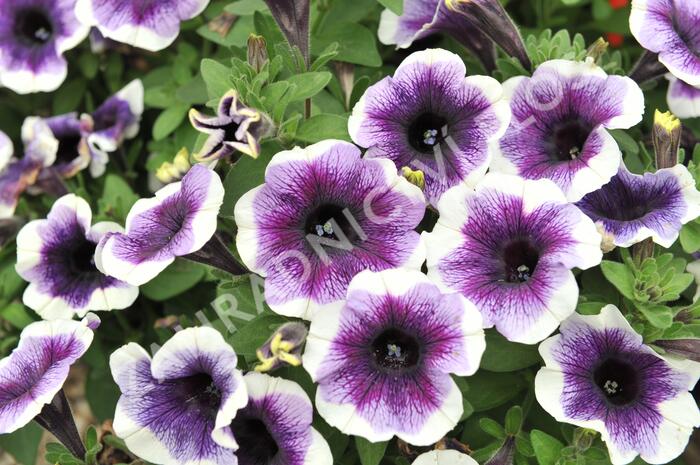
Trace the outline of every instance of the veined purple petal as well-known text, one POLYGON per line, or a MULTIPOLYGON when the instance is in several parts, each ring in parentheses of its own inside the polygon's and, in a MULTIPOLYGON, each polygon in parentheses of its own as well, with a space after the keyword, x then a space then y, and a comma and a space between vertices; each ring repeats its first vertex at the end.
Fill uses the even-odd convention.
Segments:
POLYGON ((573 205, 567 203, 562 192, 552 182, 544 180, 534 181, 490 172, 474 190, 464 185, 455 187, 443 195, 438 206, 440 217, 432 232, 426 235, 428 276, 447 288, 458 291, 475 304, 482 314, 485 328, 493 326, 510 340, 530 344, 538 342, 553 332, 562 321, 575 311, 578 288, 571 269, 575 267, 584 269, 597 265, 603 256, 600 249, 601 237, 592 221, 573 205))
POLYGON ((667 103, 670 111, 677 117, 682 119, 700 117, 700 88, 692 86, 677 78, 670 74, 666 74, 669 81, 669 85, 667 93, 667 103))
POLYGON ((67 75, 67 63, 61 54, 74 47, 87 36, 89 28, 81 24, 76 17, 74 11, 76 0, 5 0, 2 5, 3 13, 0 22, 0 84, 21 94, 53 91, 61 85, 67 75))
POLYGON ((597 315, 585 316, 574 314, 560 326, 560 334, 543 341, 538 350, 547 364, 536 375, 535 388, 537 400, 556 420, 599 431, 608 448, 612 464, 617 465, 629 463, 638 455, 648 463, 668 463, 683 452, 694 427, 700 426, 700 410, 688 391, 695 385, 700 375, 700 363, 664 359, 642 343, 642 337, 635 332, 616 307, 608 305, 597 315))
POLYGON ((103 36, 107 38, 151 51, 159 51, 170 45, 178 36, 181 22, 193 18, 201 13, 209 3, 209 0, 166 0, 150 1, 145 3, 141 0, 76 0, 75 5, 75 12, 80 21, 85 24, 97 27, 103 36))
POLYGON ((313 317, 302 364, 319 386, 316 395, 316 407, 325 420, 345 433, 364 437, 374 442, 389 440, 395 435, 409 443, 422 446, 434 443, 456 425, 462 413, 462 395, 449 374, 468 376, 477 370, 486 343, 479 314, 472 304, 457 293, 445 294, 423 274, 416 270, 391 269, 379 272, 363 271, 354 278, 349 286, 346 301, 327 306, 313 317))
POLYGON ((236 240, 237 249, 247 267, 265 278, 265 298, 271 308, 281 314, 309 319, 320 306, 343 298, 349 282, 359 272, 366 269, 379 270, 400 266, 419 268, 424 260, 424 252, 420 237, 414 230, 424 215, 425 203, 422 191, 397 174, 395 165, 388 160, 361 158, 359 148, 347 142, 330 140, 276 154, 268 165, 264 184, 246 193, 236 204, 234 213, 238 230, 236 240))
POLYGON ((209 328, 189 328, 179 332, 164 344, 152 359, 144 349, 135 343, 127 344, 112 354, 110 361, 112 374, 122 394, 118 402, 114 418, 114 432, 124 440, 129 449, 140 457, 155 464, 182 465, 194 463, 216 465, 237 465, 234 451, 238 446, 231 432, 230 424, 239 409, 247 404, 247 390, 241 373, 236 369, 237 357, 233 350, 216 330, 209 328))
POLYGON ((10 433, 24 426, 40 413, 46 404, 50 403, 54 397, 61 389, 67 377, 70 366, 86 352, 93 339, 93 333, 87 324, 87 319, 82 322, 68 320, 34 322, 23 329, 17 348, 10 355, 0 361, 0 434, 10 433))

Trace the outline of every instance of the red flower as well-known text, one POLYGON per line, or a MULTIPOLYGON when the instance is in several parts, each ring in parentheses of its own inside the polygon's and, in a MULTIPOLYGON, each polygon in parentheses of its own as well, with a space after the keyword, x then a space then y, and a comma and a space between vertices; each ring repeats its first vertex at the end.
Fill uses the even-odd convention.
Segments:
MULTIPOLYGON (((606 39, 609 44, 612 48, 617 48, 621 46, 624 40, 624 36, 621 34, 611 32, 607 32, 609 33, 606 33, 606 39)), ((615 0, 609 0, 612 2, 615 0)))
POLYGON ((629 0, 609 0, 609 3, 612 8, 616 10, 621 9, 625 7, 629 4, 629 0))

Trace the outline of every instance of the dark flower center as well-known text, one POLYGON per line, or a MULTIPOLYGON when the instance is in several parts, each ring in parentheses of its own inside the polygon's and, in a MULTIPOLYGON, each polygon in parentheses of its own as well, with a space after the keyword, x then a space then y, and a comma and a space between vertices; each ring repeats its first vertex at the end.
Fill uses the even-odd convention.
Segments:
POLYGON ((173 391, 185 409, 198 411, 207 418, 212 420, 216 418, 221 401, 221 394, 210 375, 206 373, 198 373, 191 376, 179 379, 174 382, 173 391))
POLYGON ((21 40, 30 45, 42 45, 51 40, 53 33, 53 25, 48 16, 45 12, 38 9, 31 8, 19 11, 15 19, 15 26, 14 31, 16 36, 21 40))
POLYGON ((506 282, 513 283, 522 283, 528 281, 534 273, 536 267, 539 259, 539 250, 527 239, 518 239, 507 244, 503 251, 504 274, 506 282))
POLYGON ((79 145, 82 139, 80 133, 76 133, 57 138, 59 142, 56 157, 56 163, 69 163, 79 156, 79 145))
POLYGON ((635 400, 639 392, 639 378, 637 370, 630 364, 624 361, 613 358, 609 358, 601 363, 594 371, 593 376, 594 381, 609 403, 619 406, 628 404, 635 400))
POLYGON ((383 331, 375 338, 371 344, 372 355, 377 366, 381 369, 387 371, 394 371, 410 369, 414 367, 419 363, 421 354, 419 343, 416 338, 399 329, 391 328, 383 331))
POLYGON ((565 162, 577 159, 581 154, 586 141, 592 129, 590 125, 580 119, 575 119, 555 124, 551 129, 551 138, 545 145, 548 154, 551 160, 557 162, 565 162))
POLYGON ((328 239, 338 240, 338 228, 344 234, 350 242, 354 242, 358 237, 358 235, 345 214, 343 212, 345 208, 334 204, 324 204, 313 210, 307 217, 304 227, 305 234, 328 239))
POLYGON ((420 115, 409 125, 408 132, 408 136, 409 144, 415 149, 423 153, 433 153, 435 146, 441 144, 445 139, 447 132, 446 127, 447 121, 444 117, 428 112, 420 115))
POLYGON ((239 465, 263 465, 270 464, 279 451, 278 444, 269 431, 266 424, 258 418, 247 413, 247 409, 238 412, 231 424, 231 429, 239 447, 236 453, 239 465))
POLYGON ((73 248, 72 247, 65 251, 65 262, 68 266, 68 270, 72 273, 79 274, 97 272, 94 260, 94 256, 97 244, 86 239, 80 239, 73 248))
POLYGON ((232 121, 226 125, 221 128, 224 130, 224 141, 237 141, 236 133, 241 124, 232 121))

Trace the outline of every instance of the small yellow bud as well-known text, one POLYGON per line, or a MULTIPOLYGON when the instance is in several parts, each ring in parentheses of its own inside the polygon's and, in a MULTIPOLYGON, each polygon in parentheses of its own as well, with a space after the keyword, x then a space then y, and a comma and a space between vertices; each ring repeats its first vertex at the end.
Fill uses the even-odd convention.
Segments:
POLYGON ((172 162, 164 162, 156 171, 155 175, 158 180, 166 184, 180 180, 189 170, 191 166, 189 162, 189 153, 186 148, 182 148, 175 156, 172 162))
POLYGON ((678 161, 678 155, 681 139, 682 126, 680 120, 670 112, 661 112, 657 109, 654 116, 654 121, 652 133, 652 140, 655 152, 656 162, 657 169, 668 168, 676 165, 678 161))
POLYGON ((401 170, 402 176, 408 180, 412 184, 416 185, 422 190, 425 186, 425 178, 424 173, 420 170, 413 170, 405 165, 401 170))

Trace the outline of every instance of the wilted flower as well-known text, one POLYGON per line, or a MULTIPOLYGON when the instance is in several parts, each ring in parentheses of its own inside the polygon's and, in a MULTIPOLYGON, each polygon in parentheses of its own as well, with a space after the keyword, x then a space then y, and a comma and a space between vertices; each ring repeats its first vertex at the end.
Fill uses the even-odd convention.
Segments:
POLYGON ((700 88, 692 86, 686 83, 670 74, 667 74, 666 77, 669 81, 669 85, 667 93, 667 102, 669 110, 679 118, 683 119, 700 117, 700 88))
POLYGON ((78 21, 74 11, 76 0, 5 0, 2 4, 3 19, 0 23, 0 83, 18 93, 23 94, 35 92, 49 92, 58 88, 67 77, 67 62, 62 56, 64 52, 73 48, 87 36, 89 28, 78 21))
POLYGON ((238 446, 230 426, 238 410, 246 405, 248 397, 242 374, 236 368, 237 356, 218 331, 207 327, 186 329, 177 333, 158 350, 152 359, 142 347, 135 343, 129 343, 113 353, 110 358, 111 373, 122 394, 117 404, 113 425, 116 435, 124 440, 129 450, 148 462, 171 465, 200 464, 225 465, 235 464, 234 451, 238 446))
POLYGON ((108 157, 107 153, 117 150, 124 140, 135 137, 138 132, 140 122, 144 107, 144 89, 141 80, 136 79, 105 101, 91 115, 83 115, 83 119, 90 131, 87 139, 91 152, 91 159, 90 172, 93 177, 101 176, 104 172, 108 157))
POLYGON ((354 278, 348 288, 346 301, 331 304, 313 317, 302 364, 317 384, 316 406, 321 416, 330 424, 346 434, 361 436, 373 442, 390 440, 394 435, 411 444, 426 445, 434 443, 455 427, 463 411, 462 393, 449 375, 468 376, 476 372, 485 348, 485 338, 479 313, 473 305, 457 293, 445 294, 423 274, 416 270, 392 269, 379 272, 363 271, 354 278))
POLYGON ((249 397, 248 404, 237 413, 231 424, 232 433, 239 447, 235 454, 240 465, 333 465, 333 459, 327 441, 311 426, 313 419, 313 407, 308 396, 300 386, 295 382, 258 373, 247 373, 244 378, 249 397))
POLYGON ((209 3, 209 0, 161 0, 144 4, 143 0, 74 0, 75 6, 75 13, 83 24, 97 27, 104 37, 120 42, 151 51, 159 51, 170 45, 178 36, 181 22, 193 18, 201 13, 209 3))
POLYGON ((469 23, 465 17, 450 11, 443 0, 405 0, 403 4, 403 11, 400 17, 387 8, 382 12, 378 32, 378 37, 381 42, 388 45, 395 45, 399 48, 408 48, 417 40, 438 33, 444 33, 450 35, 472 53, 483 63, 487 70, 495 69, 495 47, 492 40, 473 25, 469 23))
POLYGON ((609 76, 589 58, 584 62, 561 60, 551 60, 540 65, 531 77, 514 77, 504 83, 505 98, 509 100, 513 115, 510 126, 499 143, 500 149, 495 155, 490 169, 515 174, 528 179, 551 179, 562 189, 569 201, 575 201, 605 184, 617 171, 621 161, 621 153, 617 143, 607 129, 629 128, 641 121, 644 109, 644 99, 640 87, 628 77, 609 76))
POLYGON ((286 364, 293 366, 297 366, 301 365, 301 353, 308 331, 305 325, 299 322, 292 322, 281 325, 256 352, 256 354, 261 363, 255 367, 255 370, 261 372, 272 371, 286 364))
POLYGON ((269 129, 269 123, 266 116, 256 109, 247 107, 239 101, 237 92, 231 89, 220 100, 216 116, 211 117, 202 114, 195 109, 190 110, 189 117, 192 125, 198 130, 209 135, 202 149, 194 156, 197 161, 208 162, 231 156, 234 152, 239 151, 254 158, 259 155, 260 147, 260 140, 269 129))
POLYGON ((659 0, 633 0, 629 23, 631 32, 641 45, 652 52, 658 53, 658 60, 665 65, 673 75, 691 85, 700 86, 700 57, 697 52, 700 48, 700 37, 697 33, 697 25, 700 18, 700 13, 695 2, 691 1, 659 0))
POLYGON ((613 465, 629 463, 639 454, 644 461, 654 464, 668 463, 679 455, 684 449, 694 426, 700 426, 700 411, 689 391, 696 383, 700 374, 700 365, 693 362, 665 359, 643 344, 642 340, 615 306, 609 304, 597 315, 584 316, 575 314, 561 325, 560 334, 543 341, 538 350, 547 365, 538 372, 535 381, 535 392, 539 404, 557 420, 598 431, 607 445, 613 465))
POLYGON ((236 240, 237 249, 248 268, 265 278, 265 300, 276 313, 309 319, 320 306, 343 298, 349 282, 355 274, 365 269, 378 270, 399 266, 419 268, 424 260, 424 249, 418 233, 414 231, 424 215, 425 201, 421 191, 397 174, 396 168, 390 160, 361 158, 360 150, 352 144, 332 139, 305 147, 277 153, 268 164, 264 184, 246 193, 236 204, 234 214, 238 230, 236 240))
POLYGON ((413 461, 412 465, 477 465, 478 462, 468 455, 455 450, 451 450, 433 450, 420 455, 413 461))
POLYGON ((443 49, 431 49, 414 53, 404 60, 392 77, 387 77, 370 87, 355 106, 348 123, 350 136, 356 144, 368 148, 366 156, 370 158, 389 158, 399 167, 405 166, 423 171, 425 175, 425 192, 428 200, 433 206, 444 191, 464 180, 476 181, 486 172, 490 158, 489 145, 503 134, 511 117, 507 102, 501 100, 502 87, 495 79, 485 76, 465 76, 466 69, 460 57, 443 49))
POLYGON ((509 340, 529 344, 539 342, 554 331, 562 320, 575 311, 578 295, 578 287, 571 269, 575 267, 585 269, 599 264, 602 257, 600 247, 601 237, 592 221, 574 206, 568 203, 563 194, 552 182, 545 180, 526 180, 513 176, 489 173, 475 190, 463 184, 445 193, 438 205, 440 217, 432 232, 426 235, 428 276, 441 285, 460 292, 481 311, 485 327, 494 327, 509 340))
POLYGON ((23 303, 34 310, 44 319, 71 318, 76 314, 81 317, 91 310, 107 310, 128 308, 138 296, 138 288, 103 274, 96 268, 94 260, 95 249, 100 239, 110 232, 119 232, 123 229, 116 223, 102 222, 91 225, 92 212, 88 203, 71 193, 56 200, 46 219, 31 221, 22 228, 17 237, 17 273, 31 284, 24 290, 23 303))
POLYGON ((189 160, 189 151, 183 147, 175 156, 172 162, 163 162, 157 170, 155 174, 156 178, 162 183, 167 184, 180 180, 188 172, 191 167, 189 160))
POLYGON ((627 247, 649 238, 664 247, 670 247, 677 239, 682 225, 700 216, 700 193, 695 187, 695 181, 687 169, 680 164, 673 167, 639 175, 630 173, 623 164, 617 174, 601 188, 583 197, 576 205, 597 224, 602 227, 605 233, 611 236, 616 246, 627 247))
POLYGON ((307 64, 309 60, 309 30, 310 0, 265 0, 265 2, 288 42, 292 46, 298 47, 307 64))
POLYGON ((98 269, 108 275, 137 286, 150 281, 175 260, 176 257, 190 254, 199 250, 210 240, 216 231, 218 212, 223 202, 224 190, 219 176, 213 171, 201 165, 195 165, 180 182, 169 184, 155 193, 155 197, 137 200, 126 218, 126 233, 108 233, 100 242, 95 253, 95 261, 98 269))
POLYGON ((99 326, 99 319, 92 314, 80 322, 68 320, 41 321, 30 324, 23 329, 18 346, 9 356, 0 361, 0 434, 12 433, 34 420, 53 434, 78 458, 83 459, 85 455, 85 450, 80 439, 62 388, 68 376, 69 369, 88 349, 93 339, 93 330, 99 326))
POLYGON ((666 353, 670 355, 687 359, 700 363, 700 339, 696 338, 692 339, 688 338, 686 339, 674 339, 658 340, 654 341, 654 345, 662 348, 666 353))

